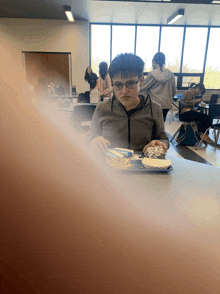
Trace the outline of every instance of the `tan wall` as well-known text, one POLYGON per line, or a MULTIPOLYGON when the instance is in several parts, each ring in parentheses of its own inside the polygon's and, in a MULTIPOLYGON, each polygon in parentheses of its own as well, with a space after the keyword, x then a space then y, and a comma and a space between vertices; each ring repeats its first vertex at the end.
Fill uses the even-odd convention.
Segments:
POLYGON ((16 78, 16 69, 23 67, 22 51, 32 51, 55 52, 71 52, 72 64, 72 84, 77 86, 77 91, 82 92, 89 90, 89 85, 84 80, 85 69, 89 64, 89 23, 85 21, 78 21, 70 24, 68 21, 54 20, 18 19, 0 19, 0 38, 1 58, 1 67, 0 71, 5 77, 7 74, 9 85, 14 75, 16 78), (3 52, 7 53, 2 57, 3 52))

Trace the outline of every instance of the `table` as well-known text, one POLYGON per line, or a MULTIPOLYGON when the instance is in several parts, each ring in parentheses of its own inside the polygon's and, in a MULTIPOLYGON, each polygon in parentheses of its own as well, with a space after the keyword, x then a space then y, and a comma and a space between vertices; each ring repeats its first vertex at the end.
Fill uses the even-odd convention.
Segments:
MULTIPOLYGON (((166 210, 178 212, 184 208, 185 209, 194 209, 194 203, 201 201, 200 206, 204 202, 205 204, 216 202, 216 208, 220 203, 220 181, 218 180, 220 176, 220 168, 172 156, 167 156, 167 159, 171 159, 173 168, 173 170, 169 172, 125 172, 117 172, 122 175, 117 177, 118 181, 118 186, 122 181, 124 189, 129 193, 132 188, 135 197, 136 197, 143 202, 143 206, 148 204, 149 199, 158 199, 162 206, 166 205, 166 210)), ((204 211, 207 207, 203 207, 204 211)))

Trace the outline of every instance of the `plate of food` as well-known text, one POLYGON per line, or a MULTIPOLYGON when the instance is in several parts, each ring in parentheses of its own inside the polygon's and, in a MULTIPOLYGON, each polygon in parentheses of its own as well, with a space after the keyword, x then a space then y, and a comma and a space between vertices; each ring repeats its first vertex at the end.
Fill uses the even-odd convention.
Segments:
POLYGON ((128 158, 125 153, 124 155, 124 149, 123 151, 123 156, 121 156, 122 153, 118 154, 119 153, 113 151, 111 154, 111 150, 109 150, 107 154, 107 161, 108 165, 115 169, 136 172, 167 172, 172 170, 173 168, 171 164, 171 160, 170 159, 146 157, 143 153, 139 153, 135 154, 134 151, 128 158))

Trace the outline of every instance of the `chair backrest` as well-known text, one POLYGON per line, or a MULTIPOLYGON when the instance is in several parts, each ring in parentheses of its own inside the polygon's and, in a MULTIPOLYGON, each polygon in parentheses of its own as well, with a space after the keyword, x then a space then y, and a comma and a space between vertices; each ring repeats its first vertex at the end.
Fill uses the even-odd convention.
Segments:
POLYGON ((80 105, 75 105, 73 109, 72 117, 74 121, 80 124, 83 122, 87 121, 91 121, 92 119, 92 117, 96 107, 96 105, 88 104, 84 104, 80 105))
POLYGON ((210 104, 209 107, 209 115, 213 121, 214 118, 215 119, 220 119, 220 104, 210 104))
POLYGON ((86 92, 84 93, 80 93, 78 96, 77 102, 80 103, 90 103, 90 92, 86 92))
POLYGON ((219 96, 218 94, 212 94, 210 99, 209 104, 217 104, 219 96))

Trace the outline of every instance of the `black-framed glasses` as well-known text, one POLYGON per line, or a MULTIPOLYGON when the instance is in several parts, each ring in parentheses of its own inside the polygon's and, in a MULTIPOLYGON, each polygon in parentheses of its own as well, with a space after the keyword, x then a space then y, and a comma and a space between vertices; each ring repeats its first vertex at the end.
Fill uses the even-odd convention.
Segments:
POLYGON ((137 81, 129 81, 124 84, 122 83, 116 83, 112 84, 114 90, 122 90, 124 85, 127 87, 125 88, 132 89, 133 89, 139 81, 139 80, 137 81))

